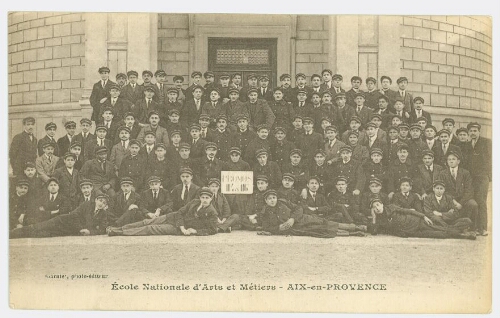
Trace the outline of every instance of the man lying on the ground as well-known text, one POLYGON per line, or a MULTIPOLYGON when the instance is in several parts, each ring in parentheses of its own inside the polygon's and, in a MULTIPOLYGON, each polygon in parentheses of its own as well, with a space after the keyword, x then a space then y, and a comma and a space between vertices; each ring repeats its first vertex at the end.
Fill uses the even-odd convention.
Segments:
POLYGON ((109 197, 105 194, 98 194, 94 201, 83 202, 80 206, 68 214, 63 214, 42 222, 14 229, 10 233, 10 238, 39 237, 68 236, 85 235, 83 236, 105 234, 107 225, 107 214, 109 197))
POLYGON ((268 190, 265 194, 265 199, 266 205, 262 217, 262 224, 265 231, 257 233, 263 235, 281 235, 308 236, 324 238, 333 238, 337 236, 366 236, 367 227, 363 225, 358 226, 354 224, 337 223, 333 221, 329 221, 316 215, 304 214, 302 208, 299 206, 281 199, 277 200, 277 194, 275 190, 268 190))
POLYGON ((462 218, 458 220, 451 226, 439 226, 434 224, 433 221, 423 214, 413 209, 405 209, 392 204, 388 205, 384 205, 379 197, 371 200, 371 206, 372 220, 375 225, 374 229, 376 230, 378 224, 384 227, 393 235, 403 237, 410 237, 433 238, 446 239, 450 238, 461 239, 467 239, 476 240, 476 233, 468 231, 472 224, 471 220, 467 218, 462 218))
POLYGON ((192 235, 203 236, 217 234, 218 220, 216 209, 211 204, 213 194, 208 187, 202 187, 199 192, 199 199, 194 199, 177 211, 151 219, 147 219, 137 222, 125 225, 121 227, 109 227, 106 231, 109 236, 116 236, 120 235, 127 236, 170 235, 192 235))

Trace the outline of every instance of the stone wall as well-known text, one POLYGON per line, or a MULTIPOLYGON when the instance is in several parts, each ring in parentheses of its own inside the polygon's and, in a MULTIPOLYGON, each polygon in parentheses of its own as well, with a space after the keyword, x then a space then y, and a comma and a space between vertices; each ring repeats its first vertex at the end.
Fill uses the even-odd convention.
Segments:
POLYGON ((184 76, 185 82, 184 80, 185 86, 189 85, 189 35, 188 31, 189 27, 189 19, 188 14, 158 14, 158 68, 167 71, 168 78, 169 83, 173 83, 173 75, 179 75, 184 76))
POLYGON ((329 20, 328 16, 301 15, 297 16, 296 51, 296 73, 303 73, 307 75, 309 79, 312 74, 320 74, 323 69, 329 67, 328 55, 329 47, 329 20))
MULTIPOLYGON (((410 83, 409 90, 413 92, 415 96, 422 96, 437 120, 447 117, 459 118, 458 126, 464 126, 472 119, 484 124, 489 133, 491 126, 492 78, 492 46, 491 21, 488 17, 442 16, 404 16, 401 25, 401 75, 408 77, 410 83)), ((441 127, 440 123, 436 126, 441 127)))
MULTIPOLYGON (((37 136, 44 136, 44 123, 55 120, 59 127, 57 135, 61 136, 65 133, 62 123, 66 119, 61 117, 61 112, 79 109, 78 102, 82 95, 84 84, 85 50, 85 22, 81 13, 20 12, 9 13, 8 20, 8 43, 9 53, 8 57, 9 73, 9 132, 14 134, 21 131, 21 119, 29 114, 38 118, 37 129, 37 136)), ((83 114, 74 112, 75 119, 79 119, 83 114)))

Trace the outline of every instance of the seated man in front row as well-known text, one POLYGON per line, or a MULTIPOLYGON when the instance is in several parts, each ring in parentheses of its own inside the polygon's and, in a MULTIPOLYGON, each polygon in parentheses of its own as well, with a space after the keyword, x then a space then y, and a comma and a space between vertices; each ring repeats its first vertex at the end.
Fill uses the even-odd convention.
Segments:
POLYGON ((199 192, 199 198, 191 201, 186 205, 182 207, 176 212, 170 213, 166 215, 133 223, 119 227, 110 227, 106 230, 109 236, 115 236, 119 235, 130 236, 165 235, 194 235, 201 236, 217 234, 218 220, 217 212, 211 204, 213 194, 208 187, 202 187, 199 192))
POLYGON ((104 234, 106 232, 107 222, 108 202, 110 198, 106 195, 101 193, 96 196, 95 201, 87 201, 83 203, 77 208, 68 214, 63 214, 43 222, 21 227, 10 231, 10 238, 36 237, 70 236, 79 235, 85 235, 83 236, 104 234))

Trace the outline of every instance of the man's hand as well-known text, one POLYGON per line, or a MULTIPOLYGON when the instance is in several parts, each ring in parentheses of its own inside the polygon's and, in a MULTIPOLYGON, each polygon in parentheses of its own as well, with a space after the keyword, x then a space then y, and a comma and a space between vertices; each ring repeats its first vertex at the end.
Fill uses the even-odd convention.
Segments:
POLYGON ((104 103, 107 99, 107 97, 105 97, 101 99, 100 102, 100 103, 104 103))
POLYGON ((333 164, 333 159, 331 159, 327 161, 328 166, 329 165, 333 164))
POLYGON ((147 216, 151 219, 158 217, 156 215, 156 214, 150 212, 146 214, 148 215, 147 216))
POLYGON ((128 209, 128 210, 137 209, 138 209, 138 206, 134 204, 131 204, 128 209))
POLYGON ((187 231, 191 234, 197 234, 197 231, 195 229, 191 228, 187 229, 187 231))
POLYGON ((51 214, 55 214, 59 213, 59 209, 51 211, 51 214))
POLYGON ((90 231, 87 229, 82 229, 81 231, 80 229, 80 234, 85 235, 83 236, 87 236, 90 235, 90 231))
POLYGON ((415 194, 418 196, 419 200, 422 200, 423 199, 421 195, 417 193, 415 194))
POLYGON ((18 224, 17 223, 16 228, 21 228, 24 226, 22 224, 18 224))
POLYGON ((421 200, 423 200, 427 197, 427 193, 424 193, 424 194, 420 196, 421 200))
POLYGON ((40 209, 39 210, 43 212, 44 211, 45 211, 44 207, 42 206, 38 208, 40 209))
POLYGON ((183 234, 187 236, 189 236, 191 234, 189 230, 188 232, 187 228, 186 230, 184 226, 181 226, 180 229, 183 234))
POLYGON ((110 189, 111 185, 109 184, 105 184, 107 185, 103 185, 102 188, 103 190, 108 191, 110 189))
POLYGON ((23 224, 24 222, 24 220, 25 214, 21 214, 19 218, 18 219, 19 224, 23 224))
POLYGON ((433 214, 440 217, 442 216, 442 213, 437 211, 433 211, 433 214))
POLYGON ((308 190, 304 189, 301 191, 301 195, 302 199, 305 199, 303 200, 307 199, 307 191, 308 190))
POLYGON ((388 194, 389 201, 390 199, 391 201, 394 194, 394 192, 392 192, 388 194))
POLYGON ((223 98, 223 103, 227 103, 230 99, 228 98, 223 98))
POLYGON ((353 195, 357 195, 356 196, 360 194, 360 190, 357 189, 353 191, 353 195))
POLYGON ((447 212, 449 213, 453 213, 456 211, 453 209, 451 209, 447 212))
POLYGON ((455 207, 457 210, 461 210, 462 209, 462 205, 461 204, 457 202, 455 205, 455 207))
POLYGON ((157 208, 155 212, 156 217, 160 216, 161 212, 161 209, 159 208, 157 208))
POLYGON ((432 219, 431 221, 428 217, 424 216, 424 222, 425 220, 426 224, 431 225, 433 225, 432 219))
POLYGON ((224 222, 219 218, 218 219, 218 223, 221 224, 224 222))

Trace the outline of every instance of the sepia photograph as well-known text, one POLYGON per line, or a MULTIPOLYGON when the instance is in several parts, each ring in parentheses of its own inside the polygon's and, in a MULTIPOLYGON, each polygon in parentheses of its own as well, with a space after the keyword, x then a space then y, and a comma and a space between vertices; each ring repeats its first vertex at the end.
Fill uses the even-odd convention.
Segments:
POLYGON ((489 313, 492 309, 492 134, 493 18, 486 15, 337 14, 330 9, 321 14, 185 13, 158 11, 153 7, 145 7, 146 12, 12 11, 5 14, 8 26, 8 64, 5 165, 8 170, 8 212, 3 216, 7 225, 8 305, 11 310, 96 310, 221 312, 344 313, 489 313))

